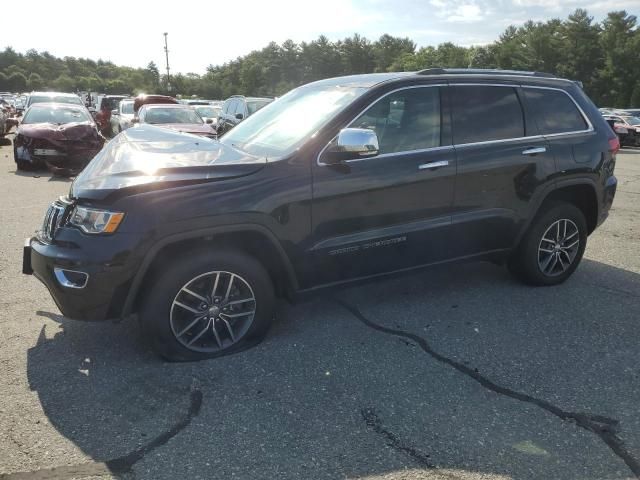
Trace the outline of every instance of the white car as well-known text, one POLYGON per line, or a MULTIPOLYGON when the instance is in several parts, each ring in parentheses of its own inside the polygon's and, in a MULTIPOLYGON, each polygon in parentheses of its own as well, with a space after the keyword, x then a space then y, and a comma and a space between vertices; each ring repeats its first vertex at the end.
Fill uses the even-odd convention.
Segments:
POLYGON ((129 100, 127 99, 119 102, 117 109, 112 110, 110 121, 111 123, 111 131, 114 136, 127 129, 132 126, 132 121, 134 117, 134 99, 129 100))
POLYGON ((193 106, 194 110, 202 117, 205 122, 209 119, 211 119, 213 124, 217 125, 218 118, 220 114, 222 109, 218 106, 204 105, 197 105, 193 106))

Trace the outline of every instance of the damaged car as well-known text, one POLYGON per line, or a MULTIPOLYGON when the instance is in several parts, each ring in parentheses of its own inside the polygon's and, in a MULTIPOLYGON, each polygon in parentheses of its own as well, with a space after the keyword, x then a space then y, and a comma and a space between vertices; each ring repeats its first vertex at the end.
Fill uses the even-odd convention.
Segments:
POLYGON ((66 175, 72 175, 77 173, 101 150, 104 143, 104 137, 100 134, 94 121, 84 106, 78 105, 47 103, 39 103, 32 106, 27 110, 18 127, 14 140, 14 157, 18 170, 27 170, 41 168, 45 166, 55 174, 66 175))

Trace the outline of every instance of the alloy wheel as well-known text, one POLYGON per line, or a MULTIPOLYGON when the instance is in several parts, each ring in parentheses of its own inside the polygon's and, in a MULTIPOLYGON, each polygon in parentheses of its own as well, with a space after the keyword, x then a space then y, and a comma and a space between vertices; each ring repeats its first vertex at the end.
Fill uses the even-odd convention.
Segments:
POLYGON ((213 271, 199 275, 188 282, 179 290, 172 303, 170 311, 170 325, 175 338, 186 348, 193 351, 211 353, 226 349, 240 341, 252 325, 256 310, 256 301, 252 288, 245 279, 234 273, 223 271, 213 271))
POLYGON ((543 235, 538 248, 538 265, 542 274, 553 277, 561 275, 569 269, 573 263, 578 253, 580 245, 580 238, 578 226, 572 220, 566 219, 559 219, 549 226, 543 235))

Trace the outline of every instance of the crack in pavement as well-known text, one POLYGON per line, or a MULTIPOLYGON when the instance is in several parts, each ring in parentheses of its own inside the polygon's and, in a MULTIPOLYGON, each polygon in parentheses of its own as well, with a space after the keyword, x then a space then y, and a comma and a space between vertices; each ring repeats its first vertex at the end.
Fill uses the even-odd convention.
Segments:
POLYGON ((404 445, 393 433, 383 427, 382 422, 373 408, 361 409, 361 414, 367 426, 371 428, 375 432, 387 439, 387 445, 396 450, 405 453, 413 459, 419 464, 427 468, 432 469, 437 467, 430 460, 428 455, 420 452, 412 447, 404 445))
POLYGON ((554 415, 563 420, 574 424, 597 435, 610 449, 613 453, 625 462, 636 478, 640 478, 640 463, 629 451, 622 440, 617 434, 619 424, 618 420, 599 415, 593 415, 585 413, 566 411, 546 401, 521 392, 516 391, 497 384, 481 374, 476 370, 443 355, 434 350, 424 338, 415 334, 377 324, 363 315, 358 308, 339 298, 333 300, 349 312, 366 326, 380 332, 399 337, 405 338, 414 342, 426 353, 439 362, 449 366, 477 382, 483 387, 496 393, 516 400, 534 405, 554 415))
POLYGON ((190 389, 190 404, 186 415, 177 422, 169 429, 156 437, 146 444, 123 456, 102 462, 92 462, 41 469, 33 471, 0 474, 0 480, 63 480, 81 477, 110 475, 112 474, 119 475, 131 472, 134 465, 152 451, 168 442, 190 424, 193 418, 199 414, 202 404, 203 394, 195 380, 190 389))

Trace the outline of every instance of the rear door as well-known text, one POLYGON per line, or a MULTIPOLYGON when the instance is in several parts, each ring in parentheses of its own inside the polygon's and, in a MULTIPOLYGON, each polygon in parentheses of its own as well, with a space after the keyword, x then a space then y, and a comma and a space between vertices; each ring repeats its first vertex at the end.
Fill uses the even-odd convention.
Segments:
POLYGON ((522 104, 522 93, 516 84, 455 84, 450 86, 453 140, 455 147, 458 167, 452 221, 452 255, 456 257, 467 257, 511 248, 521 227, 528 217, 532 198, 538 185, 550 178, 555 171, 555 162, 546 139, 538 134, 537 125, 526 116, 522 104))
POLYGON ((455 172, 455 156, 450 143, 450 124, 441 120, 449 117, 441 86, 412 86, 385 94, 352 121, 349 127, 373 129, 377 134, 380 145, 380 154, 374 157, 349 161, 336 165, 323 164, 321 153, 313 169, 313 190, 312 223, 315 244, 311 251, 319 283, 327 283, 409 268, 446 259, 455 172))
POLYGON ((528 109, 537 125, 540 134, 544 135, 555 158, 558 170, 563 171, 574 168, 576 163, 597 164, 601 153, 600 149, 593 146, 593 141, 595 134, 593 128, 570 95, 565 90, 544 87, 525 86, 523 90, 528 109))

